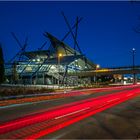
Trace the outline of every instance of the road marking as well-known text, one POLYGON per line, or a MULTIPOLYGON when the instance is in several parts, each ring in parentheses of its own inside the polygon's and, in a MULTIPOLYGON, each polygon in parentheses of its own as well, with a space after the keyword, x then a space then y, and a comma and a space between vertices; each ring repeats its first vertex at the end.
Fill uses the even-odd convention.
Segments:
POLYGON ((129 94, 126 96, 130 96, 134 94, 135 93, 130 93, 132 94, 129 94))
POLYGON ((57 140, 66 135, 71 132, 69 131, 66 132, 59 135, 57 135, 57 136, 52 138, 53 140, 57 140))
POLYGON ((117 98, 113 99, 106 102, 111 102, 119 99, 121 98, 117 98))
POLYGON ((64 117, 67 116, 78 113, 79 112, 89 109, 91 107, 87 107, 87 108, 82 109, 71 113, 67 114, 57 117, 53 118, 55 119, 59 119, 64 117))

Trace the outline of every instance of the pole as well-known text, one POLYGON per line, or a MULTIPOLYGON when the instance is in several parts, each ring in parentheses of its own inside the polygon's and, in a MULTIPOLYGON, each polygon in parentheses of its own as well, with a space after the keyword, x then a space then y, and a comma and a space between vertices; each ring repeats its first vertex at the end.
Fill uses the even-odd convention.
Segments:
POLYGON ((95 80, 96 86, 97 84, 97 66, 96 69, 95 80))
POLYGON ((60 58, 58 54, 58 89, 59 87, 60 82, 59 84, 60 76, 59 78, 60 71, 60 58))
POLYGON ((132 49, 133 62, 133 84, 136 84, 136 75, 134 69, 135 71, 135 48, 132 49))
POLYGON ((62 54, 60 52, 58 55, 58 88, 60 84, 60 59, 62 56, 62 54))
POLYGON ((97 76, 97 71, 100 67, 100 65, 98 63, 96 66, 96 75, 95 73, 96 77, 95 75, 96 79, 95 78, 96 81, 96 85, 98 85, 97 76))

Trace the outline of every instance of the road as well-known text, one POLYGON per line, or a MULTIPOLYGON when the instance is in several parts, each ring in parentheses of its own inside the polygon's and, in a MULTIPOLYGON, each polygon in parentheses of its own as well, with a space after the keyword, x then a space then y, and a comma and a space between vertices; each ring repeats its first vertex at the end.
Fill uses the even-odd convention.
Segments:
MULTIPOLYGON (((93 98, 92 94, 88 96, 77 96, 78 101, 69 101, 69 103, 65 104, 65 103, 55 107, 44 110, 44 108, 42 111, 42 107, 37 109, 37 112, 31 113, 30 115, 25 113, 27 115, 21 115, 20 118, 17 118, 13 120, 4 119, 6 120, 0 125, 0 138, 5 139, 18 139, 22 138, 27 139, 31 138, 32 139, 42 138, 42 137, 50 134, 51 133, 61 129, 65 127, 80 121, 84 119, 94 115, 95 114, 103 111, 109 108, 111 108, 115 106, 128 100, 132 99, 137 96, 140 95, 140 87, 137 86, 133 87, 129 86, 131 87, 123 87, 111 89, 103 89, 105 90, 99 92, 98 88, 97 92, 99 96, 95 97, 95 93, 93 98)), ((57 101, 61 103, 61 100, 57 101)), ((26 107, 30 107, 27 104, 26 107)), ((21 108, 20 105, 18 108, 22 109, 21 108)), ((10 117, 6 117, 4 114, 5 118, 8 118, 10 117)), ((22 106, 23 108, 26 106, 22 106)), ((29 111, 24 111, 27 112, 29 111)))

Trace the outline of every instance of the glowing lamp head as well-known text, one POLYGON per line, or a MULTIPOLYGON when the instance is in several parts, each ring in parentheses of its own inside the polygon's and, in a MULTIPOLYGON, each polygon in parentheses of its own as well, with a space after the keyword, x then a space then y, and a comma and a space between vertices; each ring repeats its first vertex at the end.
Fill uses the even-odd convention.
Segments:
POLYGON ((135 48, 131 49, 134 51, 135 51, 135 48))
POLYGON ((40 59, 38 57, 37 62, 40 62, 40 59))
POLYGON ((97 69, 101 67, 100 66, 98 63, 96 66, 97 69))
POLYGON ((58 56, 61 57, 62 57, 62 53, 59 53, 58 56))

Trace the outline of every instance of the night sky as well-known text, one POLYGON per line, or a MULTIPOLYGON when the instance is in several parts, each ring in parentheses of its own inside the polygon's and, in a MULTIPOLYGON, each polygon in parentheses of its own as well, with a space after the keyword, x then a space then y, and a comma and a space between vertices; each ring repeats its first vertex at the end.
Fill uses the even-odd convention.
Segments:
MULTIPOLYGON (((136 58, 136 65, 140 65, 140 34, 134 32, 133 28, 140 25, 140 3, 122 2, 121 1, 115 2, 112 1, 108 2, 97 2, 93 1, 89 2, 78 2, 74 1, 68 2, 64 1, 60 2, 46 2, 48 1, 40 2, 28 2, 30 1, 22 2, 4 2, 0 1, 0 41, 3 47, 4 53, 5 61, 7 61, 18 52, 20 48, 12 36, 11 31, 15 33, 19 39, 21 43, 23 43, 27 35, 29 39, 27 50, 36 50, 48 39, 42 35, 45 31, 49 32, 55 36, 59 39, 62 39, 65 34, 69 30, 67 26, 61 13, 62 10, 68 19, 70 24, 73 25, 75 22, 77 16, 82 17, 84 19, 80 22, 78 30, 78 36, 77 40, 82 51, 87 57, 95 63, 99 64, 103 67, 123 66, 132 65, 132 48, 134 47, 136 50, 135 60, 136 58)), ((65 43, 72 47, 73 47, 74 42, 71 35, 65 40, 65 43)), ((43 49, 45 49, 49 46, 49 42, 47 42, 47 46, 43 49)))

